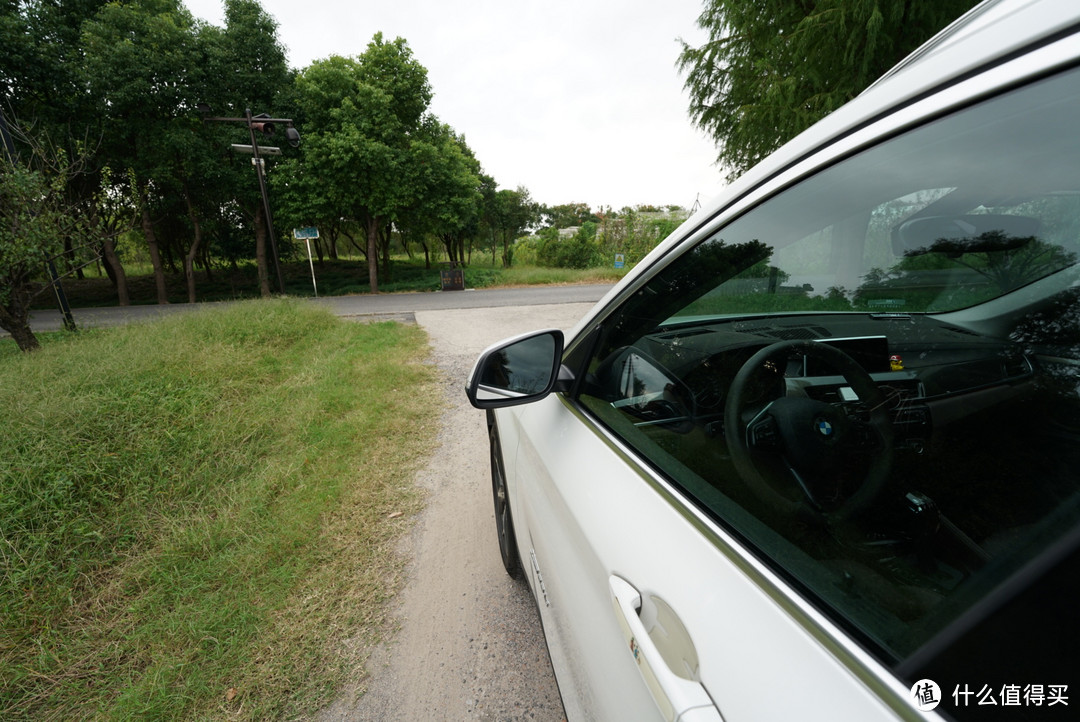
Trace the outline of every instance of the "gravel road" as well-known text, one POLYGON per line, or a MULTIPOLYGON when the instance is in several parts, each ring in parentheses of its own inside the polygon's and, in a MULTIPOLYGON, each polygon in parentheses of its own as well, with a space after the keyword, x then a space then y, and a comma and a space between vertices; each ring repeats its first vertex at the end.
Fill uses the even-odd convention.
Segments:
POLYGON ((429 333, 434 357, 444 376, 444 408, 438 449, 416 481, 429 491, 428 505, 410 536, 403 541, 401 552, 411 558, 406 587, 395 610, 401 626, 395 637, 374 651, 367 665, 372 677, 364 681, 367 691, 357 699, 357 689, 350 690, 317 717, 322 722, 369 720, 514 720, 559 721, 565 718, 533 601, 525 582, 511 580, 501 566, 495 534, 484 414, 470 407, 463 393, 465 379, 480 350, 503 338, 539 328, 571 328, 592 306, 591 302, 517 307, 416 311, 415 320, 429 333))

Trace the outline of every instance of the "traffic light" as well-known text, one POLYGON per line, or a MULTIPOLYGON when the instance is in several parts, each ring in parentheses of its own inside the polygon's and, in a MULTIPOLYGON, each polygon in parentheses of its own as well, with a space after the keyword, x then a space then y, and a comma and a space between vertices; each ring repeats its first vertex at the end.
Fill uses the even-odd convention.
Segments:
POLYGON ((273 136, 275 128, 273 123, 267 122, 272 117, 265 113, 262 113, 258 115, 252 116, 251 126, 255 131, 260 132, 267 136, 273 136))

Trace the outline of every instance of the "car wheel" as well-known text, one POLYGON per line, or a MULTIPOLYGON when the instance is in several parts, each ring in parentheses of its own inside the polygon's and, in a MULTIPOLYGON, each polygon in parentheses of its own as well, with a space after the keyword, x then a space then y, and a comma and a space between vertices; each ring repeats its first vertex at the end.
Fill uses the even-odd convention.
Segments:
POLYGON ((521 566, 514 531, 506 484, 506 479, 499 435, 497 426, 492 422, 489 433, 492 486, 496 524, 500 553, 504 568, 513 579, 519 576, 521 566))

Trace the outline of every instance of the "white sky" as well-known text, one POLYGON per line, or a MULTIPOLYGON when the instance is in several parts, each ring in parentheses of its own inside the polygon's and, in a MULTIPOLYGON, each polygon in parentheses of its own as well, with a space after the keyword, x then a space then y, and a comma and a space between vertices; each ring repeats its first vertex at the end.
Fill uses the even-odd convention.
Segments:
MULTIPOLYGON (((704 35, 695 25, 703 0, 531 0, 261 0, 262 7, 279 22, 278 38, 287 49, 290 67, 301 68, 329 55, 360 55, 377 31, 389 39, 405 37, 417 61, 427 69, 434 96, 430 110, 465 137, 484 169, 503 188, 527 187, 535 201, 551 205, 576 202, 619 208, 641 204, 692 206, 699 193, 702 204, 721 190, 723 173, 714 165, 715 147, 690 123, 682 78, 675 67, 680 37, 697 46, 704 35)), ((222 0, 183 0, 192 14, 218 26, 224 26, 222 0)))

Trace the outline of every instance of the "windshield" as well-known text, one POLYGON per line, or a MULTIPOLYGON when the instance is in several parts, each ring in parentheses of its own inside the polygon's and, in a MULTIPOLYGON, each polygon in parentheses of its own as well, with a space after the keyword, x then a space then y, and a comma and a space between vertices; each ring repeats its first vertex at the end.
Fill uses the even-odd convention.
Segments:
POLYGON ((946 312, 966 308, 1000 297, 1076 263, 1080 239, 1080 137, 1075 128, 1080 109, 1075 72, 926 125, 843 161, 775 197, 729 225, 693 253, 681 273, 694 272, 686 266, 706 265, 693 304, 669 311, 675 317, 792 312, 946 312))

